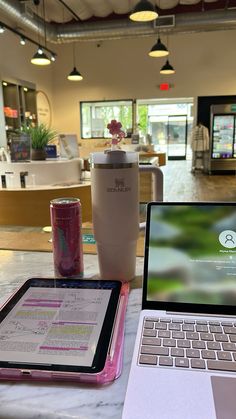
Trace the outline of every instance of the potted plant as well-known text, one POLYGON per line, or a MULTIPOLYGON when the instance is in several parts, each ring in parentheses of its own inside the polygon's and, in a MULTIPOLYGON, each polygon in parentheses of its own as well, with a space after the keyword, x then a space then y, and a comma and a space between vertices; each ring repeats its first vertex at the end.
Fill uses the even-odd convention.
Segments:
POLYGON ((22 131, 30 135, 31 141, 31 159, 34 160, 44 160, 46 159, 46 155, 45 146, 49 144, 57 135, 57 132, 50 128, 45 125, 46 124, 41 123, 41 124, 33 126, 34 125, 26 126, 25 125, 22 127, 22 131))

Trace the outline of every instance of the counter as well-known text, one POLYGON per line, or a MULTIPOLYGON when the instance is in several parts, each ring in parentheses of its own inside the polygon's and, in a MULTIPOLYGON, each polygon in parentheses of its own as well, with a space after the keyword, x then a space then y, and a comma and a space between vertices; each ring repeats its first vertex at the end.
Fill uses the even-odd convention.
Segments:
POLYGON ((65 183, 79 183, 81 177, 82 163, 82 159, 78 158, 72 159, 70 160, 57 158, 59 159, 50 159, 42 161, 14 162, 10 162, 0 161, 0 175, 5 175, 6 177, 7 188, 16 189, 21 188, 20 179, 20 172, 25 172, 29 173, 25 177, 26 187, 36 187, 44 185, 48 186, 51 185, 56 186, 65 183))
MULTIPOLYGON (((143 267, 143 258, 137 258, 137 278, 131 282, 131 289, 126 316, 123 370, 121 376, 112 383, 103 387, 97 387, 88 385, 64 383, 14 383, 0 382, 0 417, 6 419, 103 419, 120 419, 125 395, 134 343, 137 328, 139 312, 141 307, 141 282, 140 277, 143 267)), ((0 251, 1 268, 0 273, 0 303, 3 303, 13 290, 20 286, 27 278, 35 276, 53 276, 52 253, 9 251, 0 251)), ((84 255, 86 277, 95 277, 98 272, 97 255, 84 255)))
POLYGON ((50 215, 49 206, 52 199, 67 197, 75 197, 80 199, 82 207, 82 222, 92 221, 91 195, 91 188, 90 184, 84 182, 76 185, 60 186, 41 186, 37 188, 13 189, 4 189, 0 190, 0 200, 1 204, 0 219, 0 225, 10 225, 33 226, 43 226, 50 225, 50 215))
POLYGON ((81 181, 82 167, 82 159, 76 158, 71 160, 65 159, 59 159, 40 161, 18 162, 12 162, 0 161, 0 175, 5 175, 6 183, 6 188, 0 187, 0 199, 1 203, 0 220, 0 225, 44 226, 50 224, 50 217, 49 206, 52 199, 67 197, 76 197, 80 199, 83 208, 82 215, 83 222, 87 221, 91 221, 92 216, 91 211, 91 188, 90 184, 81 181), (22 172, 27 174, 25 177, 25 187, 21 187, 20 176, 22 172))

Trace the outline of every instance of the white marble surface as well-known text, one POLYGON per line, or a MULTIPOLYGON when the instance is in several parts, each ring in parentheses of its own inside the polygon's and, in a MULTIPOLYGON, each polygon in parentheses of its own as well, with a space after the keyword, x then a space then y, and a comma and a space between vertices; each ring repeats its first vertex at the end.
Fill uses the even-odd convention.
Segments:
MULTIPOLYGON (((0 382, 0 419, 109 419, 120 419, 124 400, 137 325, 139 313, 141 306, 141 279, 143 264, 143 258, 137 258, 137 277, 131 284, 131 289, 126 317, 123 370, 121 376, 112 383, 101 387, 97 387, 89 385, 61 383, 28 383, 0 382)), ((45 277, 53 277, 52 253, 9 251, 0 250, 0 303, 4 302, 16 288, 28 278, 38 276, 45 277)), ((98 272, 97 255, 84 255, 85 269, 86 276, 95 276, 98 272)))
POLYGON ((26 185, 26 189, 50 189, 53 185, 62 186, 68 183, 79 184, 81 176, 82 160, 81 158, 75 158, 73 159, 52 159, 40 161, 38 160, 27 162, 6 162, 0 161, 0 175, 10 172, 12 174, 6 175, 7 188, 12 190, 21 188, 20 177, 20 172, 26 172, 29 174, 25 177, 26 185))

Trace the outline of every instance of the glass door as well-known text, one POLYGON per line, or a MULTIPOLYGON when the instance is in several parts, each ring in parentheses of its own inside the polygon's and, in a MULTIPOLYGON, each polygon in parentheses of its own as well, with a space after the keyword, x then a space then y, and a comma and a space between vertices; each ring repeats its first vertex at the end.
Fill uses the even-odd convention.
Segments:
POLYGON ((162 152, 167 153, 167 140, 168 120, 168 116, 151 116, 153 117, 149 117, 148 122, 149 131, 152 137, 152 143, 155 146, 156 150, 162 152))
POLYGON ((167 152, 169 160, 186 160, 187 138, 187 115, 172 115, 168 116, 167 137, 167 152))

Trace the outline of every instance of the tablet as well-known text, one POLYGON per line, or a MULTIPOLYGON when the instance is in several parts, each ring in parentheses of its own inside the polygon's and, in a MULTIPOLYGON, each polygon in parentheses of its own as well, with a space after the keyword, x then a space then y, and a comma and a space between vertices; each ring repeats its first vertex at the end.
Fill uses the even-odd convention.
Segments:
POLYGON ((120 281, 65 279, 31 278, 25 282, 19 290, 9 299, 0 312, 0 375, 11 370, 29 373, 35 370, 42 371, 61 372, 63 377, 63 372, 80 373, 98 373, 103 370, 106 360, 112 335, 122 285, 120 281))

